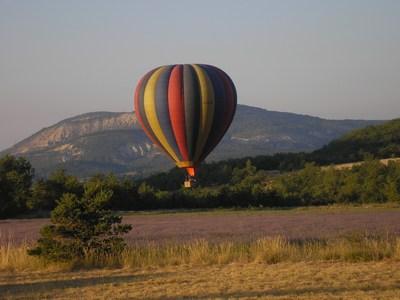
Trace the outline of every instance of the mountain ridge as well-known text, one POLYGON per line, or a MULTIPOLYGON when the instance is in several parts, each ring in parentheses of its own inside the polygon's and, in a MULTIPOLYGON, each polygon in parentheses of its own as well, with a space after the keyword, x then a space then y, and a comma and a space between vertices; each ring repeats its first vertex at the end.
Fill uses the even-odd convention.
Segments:
MULTIPOLYGON (((160 150, 151 143, 140 127, 133 112, 109 112, 102 111, 86 113, 68 118, 42 129, 11 147, 1 152, 2 155, 8 153, 27 157, 35 168, 39 176, 45 176, 57 168, 64 168, 74 174, 82 176, 88 176, 96 172, 105 172, 112 171, 118 174, 143 175, 171 168, 173 165, 160 150)), ((210 156, 208 160, 220 160, 224 159, 284 152, 311 151, 317 149, 351 130, 369 125, 378 124, 383 121, 375 120, 330 120, 317 117, 286 112, 278 112, 245 105, 238 105, 237 112, 230 128, 220 144, 210 156)))

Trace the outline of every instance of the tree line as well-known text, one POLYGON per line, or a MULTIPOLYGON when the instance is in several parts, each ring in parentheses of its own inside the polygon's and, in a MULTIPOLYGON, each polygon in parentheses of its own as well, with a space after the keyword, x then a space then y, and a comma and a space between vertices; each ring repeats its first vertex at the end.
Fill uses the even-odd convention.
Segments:
MULTIPOLYGON (((225 162, 204 165, 199 172, 199 187, 185 190, 181 185, 184 175, 182 170, 174 169, 167 173, 155 175, 146 179, 136 180, 128 177, 120 178, 112 174, 97 174, 84 181, 80 181, 77 177, 68 174, 63 170, 57 170, 47 178, 34 179, 34 170, 26 159, 9 155, 0 159, 0 218, 7 218, 24 215, 47 215, 57 204, 65 194, 74 195, 78 198, 84 197, 85 190, 95 186, 96 190, 113 191, 105 208, 113 210, 141 210, 193 208, 240 207, 261 207, 313 205, 321 205, 338 203, 400 202, 400 164, 391 161, 387 166, 371 158, 367 159, 364 163, 349 169, 322 168, 314 163, 301 162, 296 159, 290 167, 294 170, 289 172, 264 170, 257 168, 257 158, 233 163, 225 162)), ((282 170, 287 166, 280 165, 282 170)))

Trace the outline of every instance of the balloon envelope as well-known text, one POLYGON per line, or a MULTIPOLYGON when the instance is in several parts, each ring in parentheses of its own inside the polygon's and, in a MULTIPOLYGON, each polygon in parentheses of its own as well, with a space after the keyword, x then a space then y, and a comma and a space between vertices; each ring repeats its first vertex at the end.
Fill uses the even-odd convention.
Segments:
POLYGON ((186 168, 190 176, 194 176, 196 167, 215 147, 224 135, 232 121, 237 106, 237 96, 235 87, 229 76, 221 70, 211 65, 195 64, 186 64, 184 65, 169 65, 156 68, 144 75, 137 85, 135 92, 135 112, 138 120, 145 132, 153 142, 166 152, 176 163, 178 167, 186 168))

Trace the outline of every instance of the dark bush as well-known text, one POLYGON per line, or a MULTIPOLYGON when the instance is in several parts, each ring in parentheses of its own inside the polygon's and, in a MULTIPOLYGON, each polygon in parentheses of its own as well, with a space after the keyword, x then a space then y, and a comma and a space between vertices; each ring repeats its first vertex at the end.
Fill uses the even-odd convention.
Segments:
POLYGON ((29 254, 42 257, 51 260, 66 260, 79 259, 91 254, 99 255, 110 254, 112 255, 120 253, 126 245, 121 236, 131 230, 131 225, 121 225, 122 217, 117 215, 110 210, 106 209, 112 196, 112 191, 108 190, 98 190, 97 186, 93 184, 86 184, 84 193, 82 197, 72 194, 64 194, 51 214, 51 224, 42 228, 41 233, 41 237, 38 241, 36 247, 28 251, 29 254))
POLYGON ((34 174, 34 170, 29 162, 25 159, 21 157, 17 158, 10 155, 0 158, 0 218, 8 218, 16 216, 17 214, 24 213, 27 209, 27 202, 29 201, 31 194, 31 187, 34 174))

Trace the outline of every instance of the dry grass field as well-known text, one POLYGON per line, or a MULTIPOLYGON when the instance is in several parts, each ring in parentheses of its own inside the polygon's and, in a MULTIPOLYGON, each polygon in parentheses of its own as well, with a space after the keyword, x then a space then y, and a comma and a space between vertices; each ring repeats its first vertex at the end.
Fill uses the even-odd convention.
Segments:
MULTIPOLYGON (((85 260, 66 264, 50 263, 28 256, 26 251, 29 244, 19 241, 15 243, 9 239, 0 244, 0 299, 400 299, 400 261, 399 208, 382 207, 342 208, 301 209, 272 211, 222 211, 154 214, 150 213, 135 214, 126 217, 135 222, 134 228, 147 232, 147 238, 130 239, 129 248, 119 257, 89 257, 85 260), (246 238, 247 234, 258 227, 258 233, 246 238), (189 223, 193 225, 188 229, 180 229, 189 223), (185 235, 190 229, 193 234, 185 235), (276 229, 268 231, 269 226, 276 229)), ((17 224, 18 220, 5 220, 6 224, 17 224)), ((46 220, 24 220, 31 222, 46 222, 46 220)))
POLYGON ((269 264, 261 263, 234 263, 223 265, 185 265, 138 269, 107 269, 64 272, 53 271, 41 272, 26 272, 0 273, 0 298, 5 299, 319 299, 400 299, 400 262, 385 261, 379 262, 361 262, 357 263, 341 262, 319 262, 306 262, 269 264))

